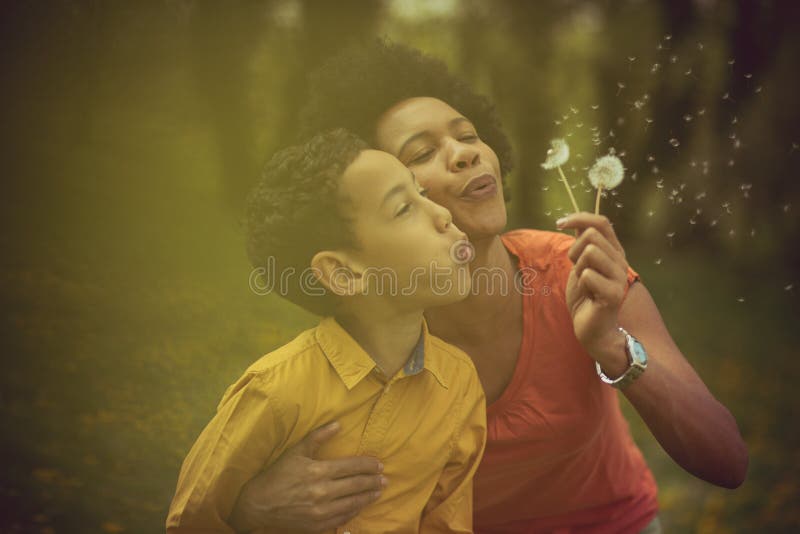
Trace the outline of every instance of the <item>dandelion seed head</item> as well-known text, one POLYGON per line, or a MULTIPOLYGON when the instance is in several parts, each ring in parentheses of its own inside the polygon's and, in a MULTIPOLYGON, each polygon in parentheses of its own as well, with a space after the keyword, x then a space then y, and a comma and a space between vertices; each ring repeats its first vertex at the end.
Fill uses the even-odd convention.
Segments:
POLYGON ((614 155, 607 155, 598 159, 588 172, 588 177, 591 184, 595 189, 601 187, 607 190, 617 187, 623 179, 624 175, 624 167, 620 159, 614 155))
POLYGON ((547 151, 546 161, 540 165, 547 170, 552 170, 565 164, 569 158, 569 147, 564 139, 554 139, 549 142, 551 146, 547 151))

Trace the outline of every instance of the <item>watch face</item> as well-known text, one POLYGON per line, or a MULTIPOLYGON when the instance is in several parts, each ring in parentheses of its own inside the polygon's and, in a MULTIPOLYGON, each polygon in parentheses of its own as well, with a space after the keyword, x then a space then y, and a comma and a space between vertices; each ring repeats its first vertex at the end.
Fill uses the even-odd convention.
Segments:
POLYGON ((631 355, 635 363, 637 363, 643 366, 647 364, 647 354, 643 347, 635 338, 631 338, 630 349, 631 355))

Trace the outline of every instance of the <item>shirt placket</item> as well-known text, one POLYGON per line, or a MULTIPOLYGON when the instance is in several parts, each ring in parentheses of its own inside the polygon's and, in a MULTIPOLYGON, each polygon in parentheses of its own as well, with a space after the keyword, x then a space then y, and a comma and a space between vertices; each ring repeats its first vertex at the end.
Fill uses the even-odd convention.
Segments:
MULTIPOLYGON (((404 377, 402 371, 387 383, 383 384, 378 398, 373 406, 369 416, 356 454, 359 455, 380 457, 389 424, 390 415, 394 409, 397 392, 396 382, 404 377)), ((337 528, 337 534, 365 534, 348 524, 337 528)))

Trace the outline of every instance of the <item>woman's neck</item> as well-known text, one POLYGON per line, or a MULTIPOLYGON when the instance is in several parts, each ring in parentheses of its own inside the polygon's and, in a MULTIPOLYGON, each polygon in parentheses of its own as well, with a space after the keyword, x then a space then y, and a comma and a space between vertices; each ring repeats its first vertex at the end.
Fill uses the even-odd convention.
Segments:
POLYGON ((515 282, 517 267, 515 258, 505 247, 499 235, 472 243, 475 248, 475 257, 470 266, 472 278, 472 289, 466 299, 453 304, 426 310, 425 315, 431 333, 448 340, 457 339, 467 345, 476 344, 490 336, 494 336, 500 327, 509 320, 514 313, 517 293, 515 282))

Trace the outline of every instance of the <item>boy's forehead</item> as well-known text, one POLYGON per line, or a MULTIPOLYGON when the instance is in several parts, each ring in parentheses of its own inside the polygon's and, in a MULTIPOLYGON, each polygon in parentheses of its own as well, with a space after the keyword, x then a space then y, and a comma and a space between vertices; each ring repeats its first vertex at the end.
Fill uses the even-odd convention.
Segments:
POLYGON ((366 203, 373 204, 381 201, 384 194, 391 187, 397 184, 399 180, 409 180, 410 172, 397 158, 383 151, 369 149, 362 151, 345 171, 342 177, 341 189, 343 193, 350 197, 356 203, 366 203))

